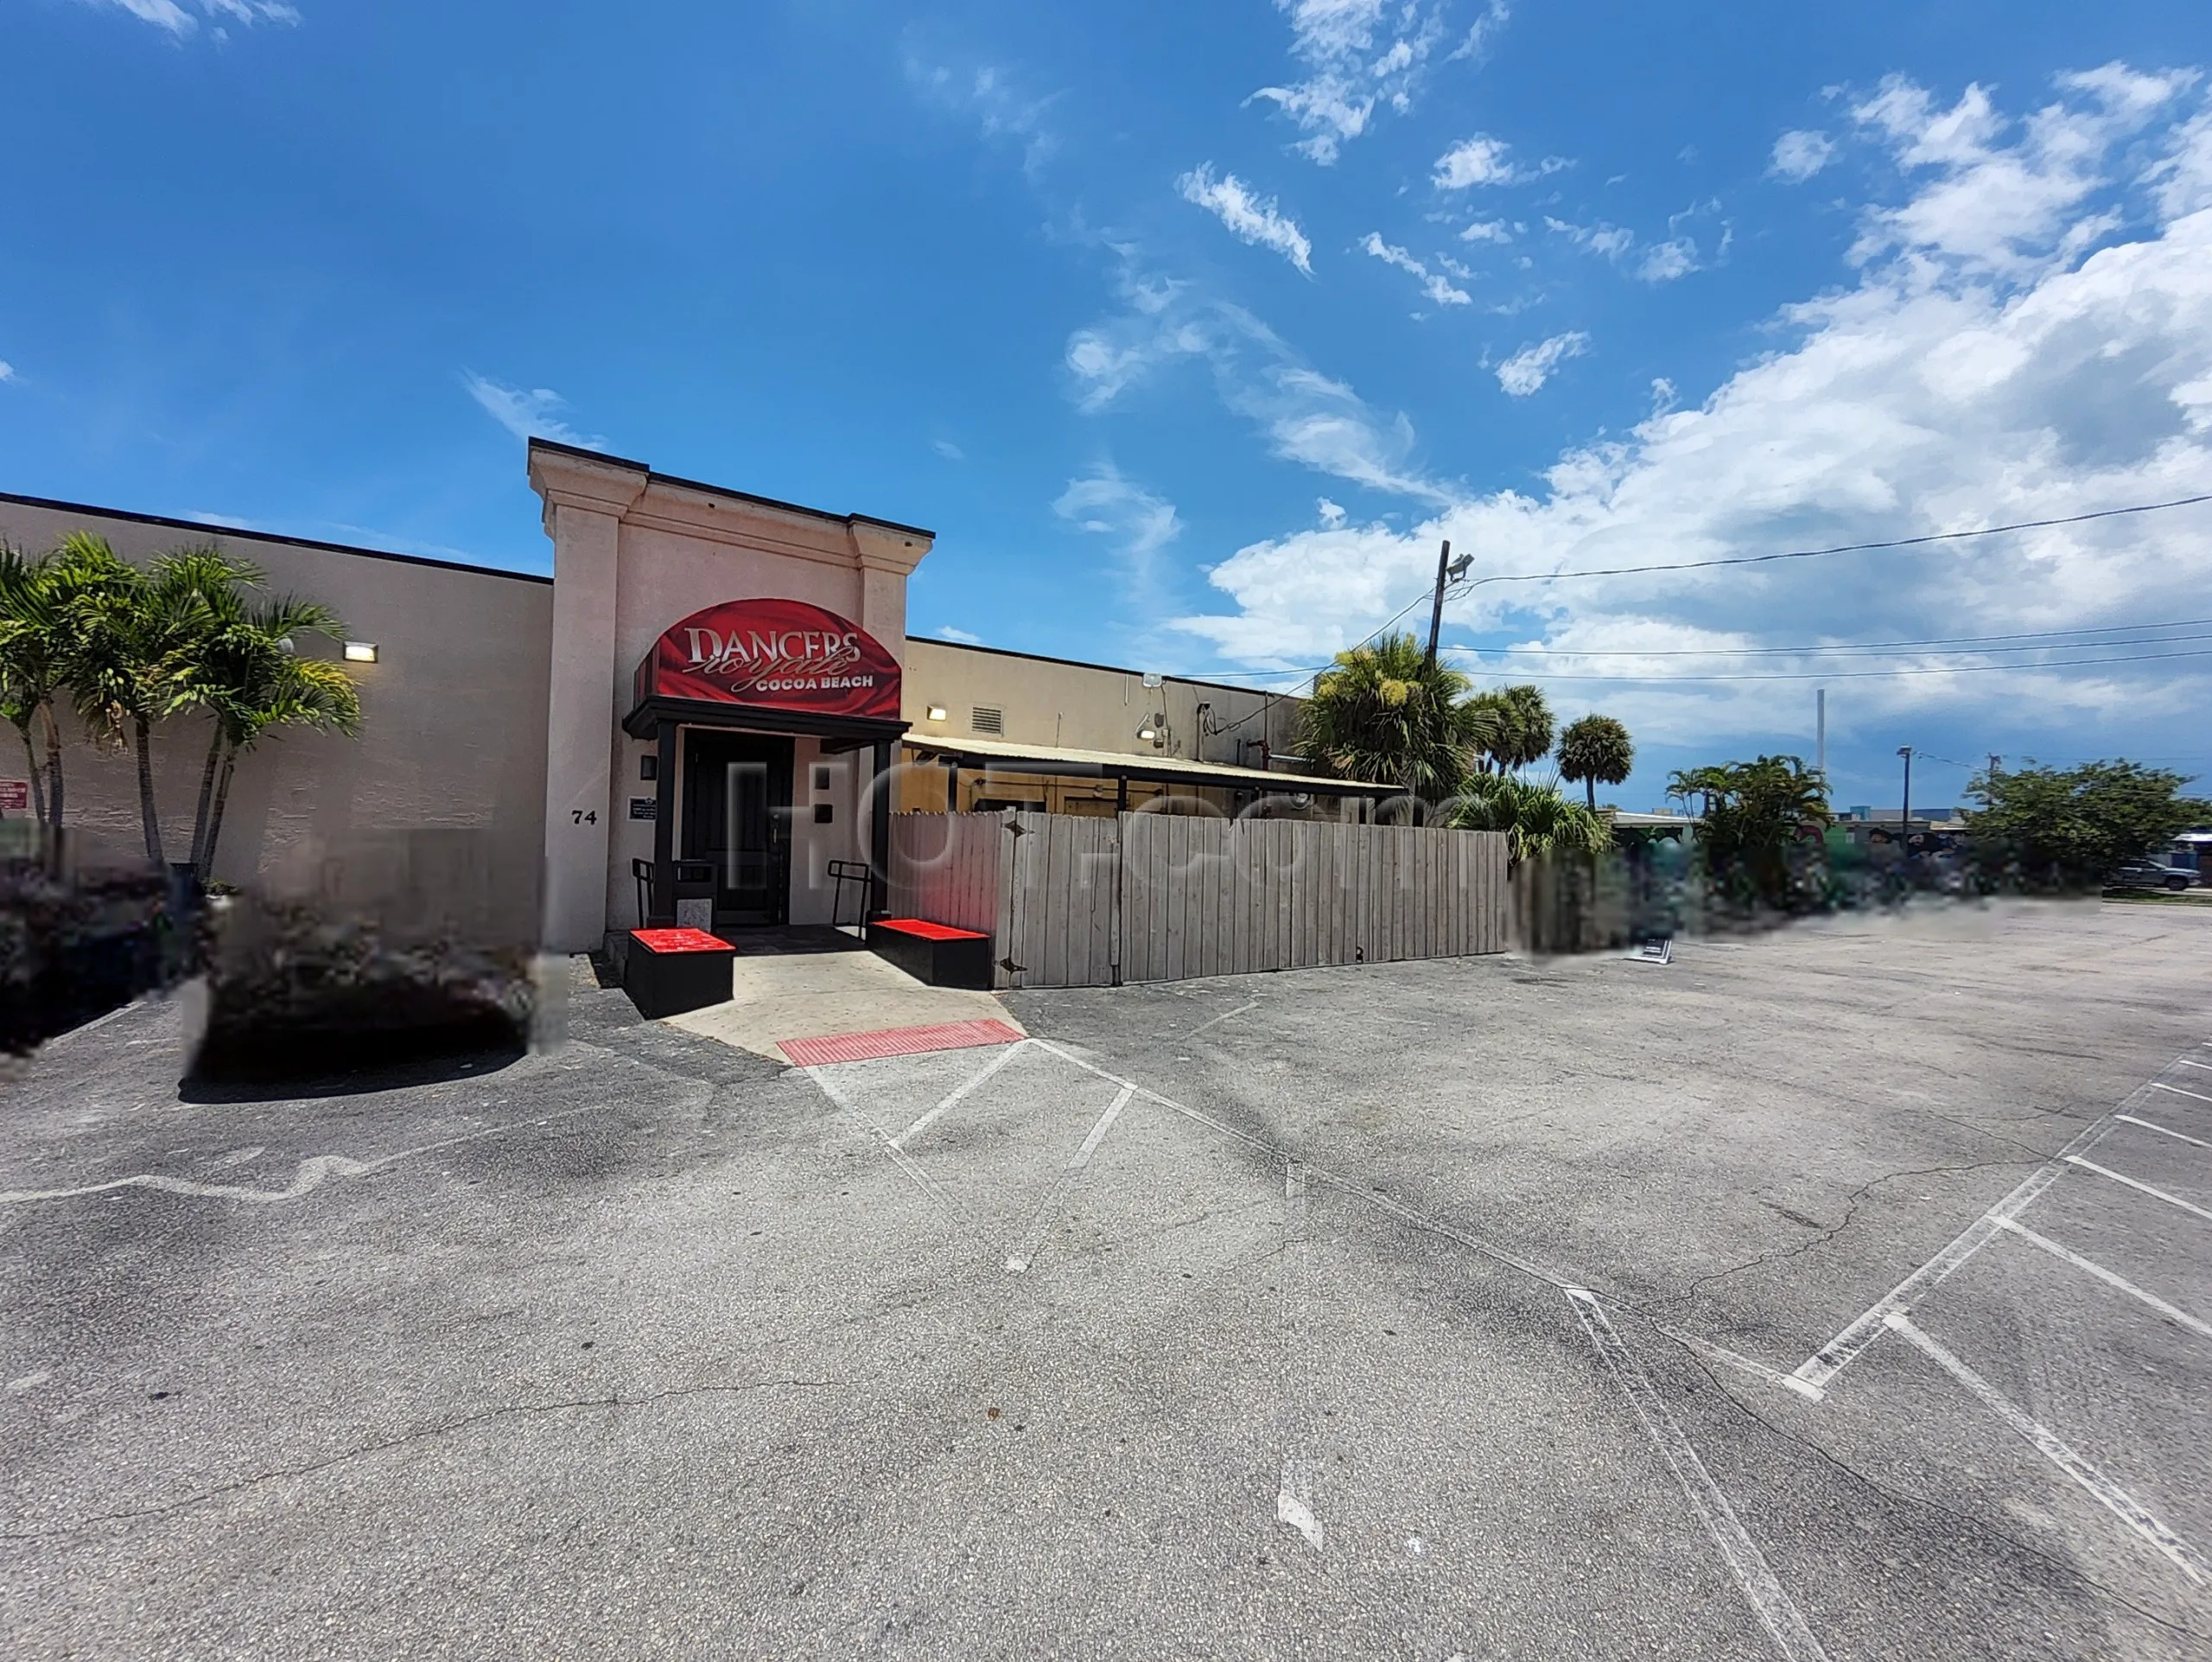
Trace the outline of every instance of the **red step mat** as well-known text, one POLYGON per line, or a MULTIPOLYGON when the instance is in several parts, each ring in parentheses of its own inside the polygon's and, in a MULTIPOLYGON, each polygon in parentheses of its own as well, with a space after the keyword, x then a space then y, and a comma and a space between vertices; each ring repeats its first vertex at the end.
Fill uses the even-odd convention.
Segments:
POLYGON ((806 1067, 1017 1042, 1025 1035, 1006 1022, 986 1018, 942 1024, 779 1041, 778 1046, 795 1066, 806 1067))

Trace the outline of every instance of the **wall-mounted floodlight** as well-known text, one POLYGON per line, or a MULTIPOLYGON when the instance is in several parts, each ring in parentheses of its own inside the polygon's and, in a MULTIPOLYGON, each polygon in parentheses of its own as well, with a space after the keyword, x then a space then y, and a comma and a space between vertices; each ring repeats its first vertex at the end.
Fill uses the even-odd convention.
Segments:
POLYGON ((1157 689, 1163 685, 1163 677, 1158 672, 1144 672, 1141 678, 1142 685, 1147 689, 1157 689))
POLYGON ((1136 735, 1142 742, 1154 742, 1157 737, 1157 732, 1154 727, 1148 723, 1138 729, 1136 735))
POLYGON ((939 723, 945 721, 948 717, 948 710, 944 707, 932 704, 927 707, 926 717, 929 721, 939 723))
POLYGON ((347 662, 376 663, 378 659, 378 648, 375 643, 358 640, 346 640, 343 646, 343 657, 347 662))

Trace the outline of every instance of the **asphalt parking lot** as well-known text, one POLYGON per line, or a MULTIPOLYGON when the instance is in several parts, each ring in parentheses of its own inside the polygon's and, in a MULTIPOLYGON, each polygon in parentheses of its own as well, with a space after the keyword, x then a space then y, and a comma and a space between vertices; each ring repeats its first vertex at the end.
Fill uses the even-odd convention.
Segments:
POLYGON ((1498 958, 1012 997, 1024 1044, 797 1070, 656 1025, 578 977, 568 1044, 467 1069, 340 1082, 296 1098, 179 1089, 178 1010, 144 1005, 55 1043, 0 1094, 0 1640, 18 1657, 997 1656, 2201 1658, 2212 1628, 2212 918, 2182 908, 2091 903, 1838 921, 1752 939, 1683 943, 1671 965, 1498 958))

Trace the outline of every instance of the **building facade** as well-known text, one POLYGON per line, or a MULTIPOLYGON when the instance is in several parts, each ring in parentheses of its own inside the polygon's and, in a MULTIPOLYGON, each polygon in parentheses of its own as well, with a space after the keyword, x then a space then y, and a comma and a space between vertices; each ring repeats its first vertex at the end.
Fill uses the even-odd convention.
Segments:
MULTIPOLYGON (((1337 813, 1381 793, 1378 786, 1313 777, 1295 755, 1300 701, 1262 691, 906 636, 906 584, 934 536, 895 520, 824 512, 656 473, 645 464, 532 440, 527 466, 554 554, 551 578, 35 499, 0 496, 0 538, 34 553, 85 531, 137 564, 178 547, 219 544, 264 573, 270 589, 324 601, 344 619, 365 717, 358 739, 312 732, 272 736, 241 761, 214 876, 246 886, 275 864, 372 831, 467 833, 500 870, 531 875, 547 949, 580 952, 650 920, 723 927, 855 920, 895 811, 1029 806, 1062 812, 1337 813)), ((143 858, 133 757, 98 752, 73 733, 67 758, 73 833, 114 859, 143 858)), ((208 732, 204 717, 163 723, 153 749, 168 858, 182 857, 208 732)), ((338 643, 304 640, 300 650, 337 656, 338 643)), ((27 767, 0 762, 0 785, 27 767)))

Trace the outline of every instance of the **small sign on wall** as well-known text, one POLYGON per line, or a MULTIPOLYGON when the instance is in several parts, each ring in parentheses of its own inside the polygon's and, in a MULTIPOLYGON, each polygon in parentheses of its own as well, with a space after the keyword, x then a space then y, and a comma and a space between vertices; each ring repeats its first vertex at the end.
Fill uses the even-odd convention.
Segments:
POLYGON ((29 810, 29 781, 22 780, 0 780, 0 812, 22 813, 29 810))
POLYGON ((633 820, 657 820, 658 798, 630 798, 628 801, 628 817, 633 820))

